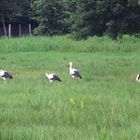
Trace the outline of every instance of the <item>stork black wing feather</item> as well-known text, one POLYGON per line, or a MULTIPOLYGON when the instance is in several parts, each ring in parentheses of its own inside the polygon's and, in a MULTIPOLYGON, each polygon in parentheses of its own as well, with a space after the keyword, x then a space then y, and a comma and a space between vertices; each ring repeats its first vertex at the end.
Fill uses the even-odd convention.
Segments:
POLYGON ((78 78, 82 79, 82 77, 79 71, 74 71, 74 74, 72 74, 76 77, 80 77, 78 78))
POLYGON ((2 77, 7 78, 13 79, 12 75, 8 72, 6 71, 2 77))
POLYGON ((61 81, 61 79, 56 75, 54 75, 52 79, 51 77, 51 80, 58 81, 62 82, 61 81))

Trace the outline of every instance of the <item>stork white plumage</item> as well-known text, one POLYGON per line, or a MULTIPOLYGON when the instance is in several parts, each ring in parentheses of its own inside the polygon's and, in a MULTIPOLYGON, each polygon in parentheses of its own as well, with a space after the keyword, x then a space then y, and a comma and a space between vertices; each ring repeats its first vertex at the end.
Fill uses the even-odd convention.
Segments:
POLYGON ((69 71, 70 75, 74 78, 77 77, 81 79, 82 79, 82 77, 78 69, 72 68, 72 62, 69 62, 69 71))
POLYGON ((61 82, 61 79, 54 73, 46 73, 46 77, 48 78, 50 82, 54 81, 58 81, 61 82))
POLYGON ((9 72, 5 70, 0 70, 0 77, 4 79, 3 80, 9 79, 13 79, 13 77, 10 72, 9 72))
POLYGON ((140 82, 140 74, 137 74, 136 79, 136 81, 140 82))

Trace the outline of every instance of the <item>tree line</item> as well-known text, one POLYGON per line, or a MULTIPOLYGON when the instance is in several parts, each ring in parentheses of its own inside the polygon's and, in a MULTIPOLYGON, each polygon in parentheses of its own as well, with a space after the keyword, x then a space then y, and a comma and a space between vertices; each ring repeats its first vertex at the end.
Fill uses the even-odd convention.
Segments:
POLYGON ((27 23, 31 23, 35 25, 33 33, 36 35, 47 35, 51 36, 53 35, 72 34, 73 37, 77 39, 81 39, 96 35, 96 36, 109 35, 112 39, 116 39, 123 34, 133 34, 137 35, 140 31, 140 0, 23 0, 0 0, 0 13, 4 18, 5 22, 27 23))

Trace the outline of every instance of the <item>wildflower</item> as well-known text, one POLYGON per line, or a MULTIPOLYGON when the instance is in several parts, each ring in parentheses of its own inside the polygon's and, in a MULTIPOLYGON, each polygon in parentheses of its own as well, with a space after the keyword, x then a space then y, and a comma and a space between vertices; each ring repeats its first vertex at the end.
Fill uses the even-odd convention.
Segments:
POLYGON ((72 98, 70 98, 70 104, 75 105, 76 103, 74 99, 72 98))

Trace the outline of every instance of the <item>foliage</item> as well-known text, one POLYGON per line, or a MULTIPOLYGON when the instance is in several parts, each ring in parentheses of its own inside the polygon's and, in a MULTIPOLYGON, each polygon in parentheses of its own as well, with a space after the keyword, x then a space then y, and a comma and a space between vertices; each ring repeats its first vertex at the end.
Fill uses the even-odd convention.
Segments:
POLYGON ((36 34, 38 29, 39 34, 42 33, 48 35, 61 34, 67 32, 67 27, 65 26, 67 26, 65 22, 65 18, 66 14, 64 11, 64 7, 62 1, 60 0, 43 0, 43 2, 41 4, 41 10, 39 5, 39 9, 37 9, 37 13, 36 14, 40 16, 39 18, 40 20, 38 28, 36 31, 36 34))
POLYGON ((30 22, 34 25, 31 27, 38 27, 34 29, 34 35, 57 35, 71 33, 74 38, 79 39, 87 38, 94 35, 99 36, 106 34, 114 40, 123 34, 138 34, 140 31, 140 0, 70 0, 72 1, 66 0, 25 0, 24 2, 21 0, 0 0, 0 14, 4 14, 6 21, 11 22, 30 22))
POLYGON ((32 13, 32 2, 31 4, 32 0, 24 0, 24 3, 23 0, 18 0, 16 4, 18 5, 19 9, 19 11, 17 15, 16 16, 18 22, 22 22, 26 23, 27 22, 31 22, 31 21, 32 17, 31 19, 32 13))
POLYGON ((75 24, 73 25, 76 37, 82 39, 80 38, 85 38, 89 36, 98 35, 102 35, 105 33, 106 33, 112 37, 110 38, 117 39, 118 34, 122 34, 128 32, 130 28, 132 33, 137 31, 131 28, 133 27, 138 29, 137 32, 139 32, 140 28, 139 24, 138 24, 140 20, 140 16, 138 15, 138 11, 140 11, 140 7, 139 7, 134 10, 131 9, 131 5, 128 6, 128 5, 127 1, 117 0, 79 0, 79 7, 75 16, 75 24), (132 15, 134 16, 129 16, 132 15))
POLYGON ((11 21, 15 15, 16 14, 18 13, 19 9, 17 5, 16 4, 16 0, 11 0, 13 1, 9 0, 1 0, 0 3, 0 14, 4 16, 6 21, 11 21))

